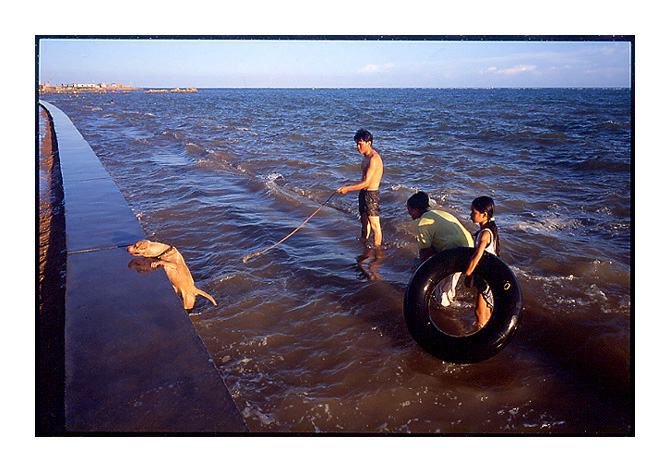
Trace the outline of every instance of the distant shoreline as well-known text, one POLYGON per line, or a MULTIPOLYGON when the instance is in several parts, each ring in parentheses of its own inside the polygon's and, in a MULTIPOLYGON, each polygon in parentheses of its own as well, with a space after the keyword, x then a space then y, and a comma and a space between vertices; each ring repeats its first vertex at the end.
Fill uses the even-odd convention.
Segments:
POLYGON ((39 84, 39 91, 40 95, 45 94, 58 94, 101 93, 127 93, 133 91, 143 91, 143 93, 196 93, 199 91, 195 88, 186 88, 182 89, 178 88, 168 89, 146 89, 139 87, 126 86, 118 84, 106 85, 108 84, 83 84, 61 85, 55 86, 48 84, 43 85, 39 84))
POLYGON ((166 89, 152 89, 144 90, 143 94, 144 93, 197 93, 198 91, 197 89, 193 88, 187 88, 183 89, 175 88, 170 90, 166 89))

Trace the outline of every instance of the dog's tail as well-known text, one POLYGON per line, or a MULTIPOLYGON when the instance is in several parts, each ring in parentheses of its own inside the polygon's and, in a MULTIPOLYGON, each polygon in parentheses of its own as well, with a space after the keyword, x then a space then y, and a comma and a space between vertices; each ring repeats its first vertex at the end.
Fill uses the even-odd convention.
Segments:
POLYGON ((196 288, 196 291, 197 295, 201 295, 205 297, 211 301, 216 307, 217 305, 217 304, 213 297, 211 296, 207 293, 201 290, 196 288))

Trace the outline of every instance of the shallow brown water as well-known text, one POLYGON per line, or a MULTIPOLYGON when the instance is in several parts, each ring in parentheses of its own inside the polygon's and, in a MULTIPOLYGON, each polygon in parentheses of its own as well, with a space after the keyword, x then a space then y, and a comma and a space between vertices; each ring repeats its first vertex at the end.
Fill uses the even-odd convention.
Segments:
POLYGON ((46 97, 70 117, 99 156, 150 237, 179 247, 199 285, 219 302, 217 308, 200 297, 191 318, 252 431, 273 433, 558 434, 629 434, 632 426, 630 377, 629 114, 627 94, 610 92, 370 91, 235 91, 211 90, 187 97, 126 94, 111 102, 100 96, 46 97), (492 359, 473 365, 448 364, 427 354, 411 339, 403 319, 403 297, 416 251, 413 223, 403 209, 408 196, 420 188, 431 193, 434 205, 450 210, 465 222, 471 199, 482 192, 494 195, 504 251, 502 257, 518 278, 524 299, 522 322, 511 344, 492 359), (355 196, 336 197, 300 231, 278 247, 245 263, 242 258, 272 245, 302 223, 344 181, 357 178, 359 160, 352 139, 354 123, 370 123, 386 166, 382 193, 384 246, 377 254, 359 243, 355 196), (374 111, 354 106, 367 101, 375 102, 374 111))

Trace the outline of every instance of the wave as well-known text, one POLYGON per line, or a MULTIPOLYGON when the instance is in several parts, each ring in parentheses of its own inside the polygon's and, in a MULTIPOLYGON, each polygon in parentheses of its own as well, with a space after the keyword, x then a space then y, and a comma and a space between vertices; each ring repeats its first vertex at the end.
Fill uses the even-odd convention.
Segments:
POLYGON ((616 160, 605 158, 600 158, 595 158, 572 164, 575 169, 589 171, 601 171, 619 173, 631 173, 632 169, 631 164, 628 159, 624 160, 616 160))
POLYGON ((262 177, 263 179, 269 182, 274 182, 279 179, 283 179, 283 177, 281 173, 276 172, 272 172, 271 174, 266 175, 262 177))
POLYGON ((292 132, 288 134, 288 138, 292 140, 303 142, 310 142, 313 138, 313 137, 305 135, 296 132, 292 132))
POLYGON ((162 137, 170 139, 170 140, 179 141, 185 136, 183 135, 185 134, 174 131, 163 131, 158 134, 162 137))
POLYGON ((609 120, 596 125, 598 129, 609 131, 619 131, 624 130, 628 131, 632 128, 629 123, 617 123, 613 121, 609 120))

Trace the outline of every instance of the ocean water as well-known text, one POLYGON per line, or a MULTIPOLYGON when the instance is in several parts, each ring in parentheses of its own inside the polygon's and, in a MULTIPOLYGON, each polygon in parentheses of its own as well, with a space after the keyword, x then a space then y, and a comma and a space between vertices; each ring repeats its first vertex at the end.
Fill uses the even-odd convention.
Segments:
MULTIPOLYGON (((198 93, 46 95, 42 97, 65 112, 88 141, 120 189, 149 237, 179 247, 198 285, 218 300, 217 308, 200 296, 190 317, 253 433, 533 434, 622 435, 633 432, 631 375, 631 270, 632 98, 630 89, 202 89, 198 93), (406 199, 418 189, 430 193, 432 206, 450 211, 473 233, 477 228, 467 219, 475 196, 488 195, 495 199, 503 261, 511 267, 520 285, 524 301, 521 323, 511 343, 493 358, 473 365, 449 364, 426 353, 410 337, 403 318, 403 298, 416 252, 415 225, 405 210, 406 199), (370 130, 385 166, 381 187, 382 250, 360 243, 356 192, 334 196, 304 227, 278 246, 243 263, 244 257, 270 247, 305 221, 341 184, 359 182, 361 158, 352 137, 359 127, 370 130)), ((460 287, 459 306, 468 313, 472 298, 460 287)))

